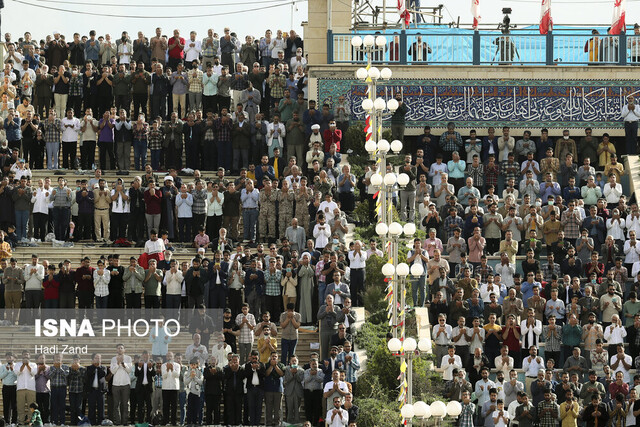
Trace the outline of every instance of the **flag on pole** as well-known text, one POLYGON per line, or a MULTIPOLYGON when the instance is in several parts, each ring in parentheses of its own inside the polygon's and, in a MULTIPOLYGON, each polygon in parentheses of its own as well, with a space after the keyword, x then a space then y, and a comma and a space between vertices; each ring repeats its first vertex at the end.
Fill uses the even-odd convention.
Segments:
POLYGON ((539 28, 540 34, 546 34, 553 29, 553 24, 551 14, 551 0, 542 0, 541 7, 541 14, 539 28))
POLYGON ((472 0, 471 12, 473 16, 473 29, 476 30, 478 29, 478 26, 481 19, 480 12, 479 4, 479 0, 472 0))
POLYGON ((404 19, 404 24, 405 26, 409 26, 410 22, 411 14, 407 11, 406 6, 406 0, 397 0, 397 4, 398 12, 401 18, 404 19))
POLYGON ((625 30, 626 26, 625 22, 626 4, 626 0, 614 0, 614 9, 611 29, 609 34, 619 34, 625 30))

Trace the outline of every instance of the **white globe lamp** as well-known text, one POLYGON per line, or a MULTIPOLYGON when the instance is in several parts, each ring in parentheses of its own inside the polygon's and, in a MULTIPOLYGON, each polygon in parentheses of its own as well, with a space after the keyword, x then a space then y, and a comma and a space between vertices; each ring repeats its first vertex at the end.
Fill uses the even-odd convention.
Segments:
POLYGON ((376 98, 374 102, 374 107, 377 111, 381 111, 385 109, 386 105, 386 103, 384 99, 382 98, 376 98))
POLYGON ((387 344, 388 348, 392 353, 396 353, 401 349, 402 345, 401 341, 397 338, 391 338, 387 344))
POLYGON ((393 265, 394 264, 387 263, 383 265, 382 270, 383 275, 386 276, 390 277, 394 275, 395 269, 393 265))
POLYGON ((381 70, 381 78, 387 80, 391 78, 392 76, 392 71, 390 68, 386 67, 381 70))
POLYGON ((391 111, 393 112, 397 110, 399 106, 399 104, 397 100, 393 98, 387 101, 387 108, 391 111))
POLYGON ((377 146, 376 142, 371 139, 365 142, 365 149, 368 153, 373 154, 376 150, 377 146))
POLYGON ((368 73, 366 69, 364 68, 359 68, 356 72, 356 77, 361 80, 365 80, 368 76, 368 73))
POLYGON ((366 98, 362 101, 362 105, 361 103, 363 109, 368 112, 372 110, 374 106, 374 102, 370 98, 366 98))
POLYGON ((441 401, 434 401, 430 406, 432 416, 439 418, 444 418, 447 414, 447 409, 445 404, 441 401))
POLYGON ((410 179, 409 176, 405 173, 402 173, 398 175, 398 185, 402 186, 400 187, 404 187, 409 183, 410 179))
POLYGON ((385 185, 390 186, 396 185, 395 184, 397 180, 395 173, 391 172, 390 173, 386 173, 384 177, 384 181, 385 185))
POLYGON ((403 227, 404 232, 407 236, 411 236, 415 234, 416 230, 416 226, 415 223, 409 222, 410 223, 406 223, 403 227))
POLYGON ((403 229, 401 225, 400 224, 396 222, 392 222, 389 226, 389 232, 392 236, 396 237, 400 235, 401 234, 403 229))
POLYGON ((385 37, 381 35, 380 35, 376 37, 375 42, 376 46, 379 47, 383 47, 385 46, 387 41, 385 37))
POLYGON ((401 409, 401 414, 403 418, 408 419, 412 419, 416 413, 412 404, 405 404, 401 409))
POLYGON ((411 267, 411 275, 415 277, 419 277, 423 275, 424 273, 424 269, 422 265, 423 264, 413 264, 411 267))
POLYGON ((376 67, 372 67, 368 70, 368 74, 371 79, 376 80, 380 77, 380 72, 378 68, 376 67))
POLYGON ((351 45, 356 48, 360 48, 362 46, 363 42, 362 38, 359 36, 354 36, 351 40, 351 45))
POLYGON ((423 352, 428 352, 432 347, 431 341, 427 338, 421 338, 418 343, 418 348, 423 352))
POLYGON ((415 339, 411 337, 409 337, 405 339, 404 344, 404 348, 405 352, 413 352, 415 351, 417 347, 417 343, 415 339))
POLYGON ((403 146, 402 142, 399 140, 393 140, 391 144, 391 148, 393 152, 398 153, 402 150, 403 146))
POLYGON ((373 35, 366 35, 363 40, 363 42, 364 46, 368 47, 372 47, 375 43, 375 39, 373 35))
POLYGON ((389 151, 390 147, 390 146, 389 142, 385 139, 380 139, 382 140, 378 141, 378 150, 382 153, 386 153, 389 151))
POLYGON ((373 186, 377 187, 381 185, 383 181, 382 175, 378 174, 374 174, 370 176, 370 181, 373 186))
POLYGON ((415 417, 422 418, 429 418, 431 415, 430 407, 423 401, 418 401, 413 405, 414 407, 415 417))
POLYGON ((401 263, 397 265, 396 270, 397 274, 401 277, 405 277, 409 274, 410 270, 408 265, 405 263, 401 263))
POLYGON ((388 232, 388 227, 386 223, 381 222, 377 224, 375 230, 377 235, 381 237, 386 236, 386 235, 388 232))
POLYGON ((448 415, 455 418, 459 416, 462 410, 462 406, 461 406, 460 402, 452 400, 453 401, 448 402, 446 409, 448 415))

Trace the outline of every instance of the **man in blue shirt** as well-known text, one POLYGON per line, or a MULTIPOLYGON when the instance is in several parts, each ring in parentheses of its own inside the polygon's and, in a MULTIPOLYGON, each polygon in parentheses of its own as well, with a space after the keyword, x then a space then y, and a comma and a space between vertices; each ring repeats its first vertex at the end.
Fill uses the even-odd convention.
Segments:
MULTIPOLYGON (((240 196, 242 204, 244 231, 244 239, 250 241, 252 245, 255 243, 256 233, 256 228, 259 211, 258 212, 259 191, 255 189, 251 180, 248 180, 245 187, 241 192, 241 196, 240 196)), ((263 160, 267 157, 264 155, 263 160)))

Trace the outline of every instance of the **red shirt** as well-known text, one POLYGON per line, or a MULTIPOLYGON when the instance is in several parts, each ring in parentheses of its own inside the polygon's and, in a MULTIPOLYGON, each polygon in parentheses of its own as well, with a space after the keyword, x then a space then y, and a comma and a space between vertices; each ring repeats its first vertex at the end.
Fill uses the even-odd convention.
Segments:
POLYGON ((46 279, 43 283, 44 293, 44 300, 55 300, 59 299, 59 288, 60 284, 56 279, 50 280, 46 279))
POLYGON ((161 206, 162 192, 156 188, 154 196, 152 196, 149 190, 146 190, 143 195, 146 207, 146 214, 152 215, 161 214, 161 206))
MULTIPOLYGON (((510 352, 515 351, 520 351, 521 344, 519 339, 515 337, 514 331, 510 328, 506 339, 503 340, 503 344, 508 346, 510 352)), ((520 327, 515 325, 515 329, 520 333, 520 327)))
POLYGON ((185 44, 185 39, 181 37, 179 37, 179 44, 171 44, 176 42, 174 37, 170 38, 168 41, 169 50, 168 54, 170 58, 176 58, 180 59, 184 58, 184 56, 183 47, 180 47, 180 45, 184 46, 185 44))
POLYGON ((340 144, 342 137, 342 132, 339 128, 332 132, 331 133, 331 129, 325 130, 323 135, 324 143, 324 151, 329 152, 330 147, 332 143, 336 143, 336 152, 340 152, 340 144))

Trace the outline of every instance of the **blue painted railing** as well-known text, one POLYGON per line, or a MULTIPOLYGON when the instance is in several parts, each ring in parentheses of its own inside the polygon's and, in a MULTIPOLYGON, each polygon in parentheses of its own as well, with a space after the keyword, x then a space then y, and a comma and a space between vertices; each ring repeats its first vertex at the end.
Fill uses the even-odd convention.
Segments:
POLYGON ((599 34, 594 36, 588 31, 571 30, 557 31, 544 35, 538 34, 531 30, 521 31, 512 31, 509 35, 504 35, 497 31, 485 31, 441 30, 402 31, 395 33, 334 33, 330 30, 327 34, 328 54, 327 60, 328 64, 353 63, 367 63, 370 55, 372 63, 405 65, 413 64, 476 65, 640 65, 640 35, 635 35, 631 32, 618 35, 599 34), (387 40, 384 47, 374 47, 370 50, 363 48, 356 48, 351 45, 351 39, 356 35, 363 37, 367 35, 382 36, 387 40))

